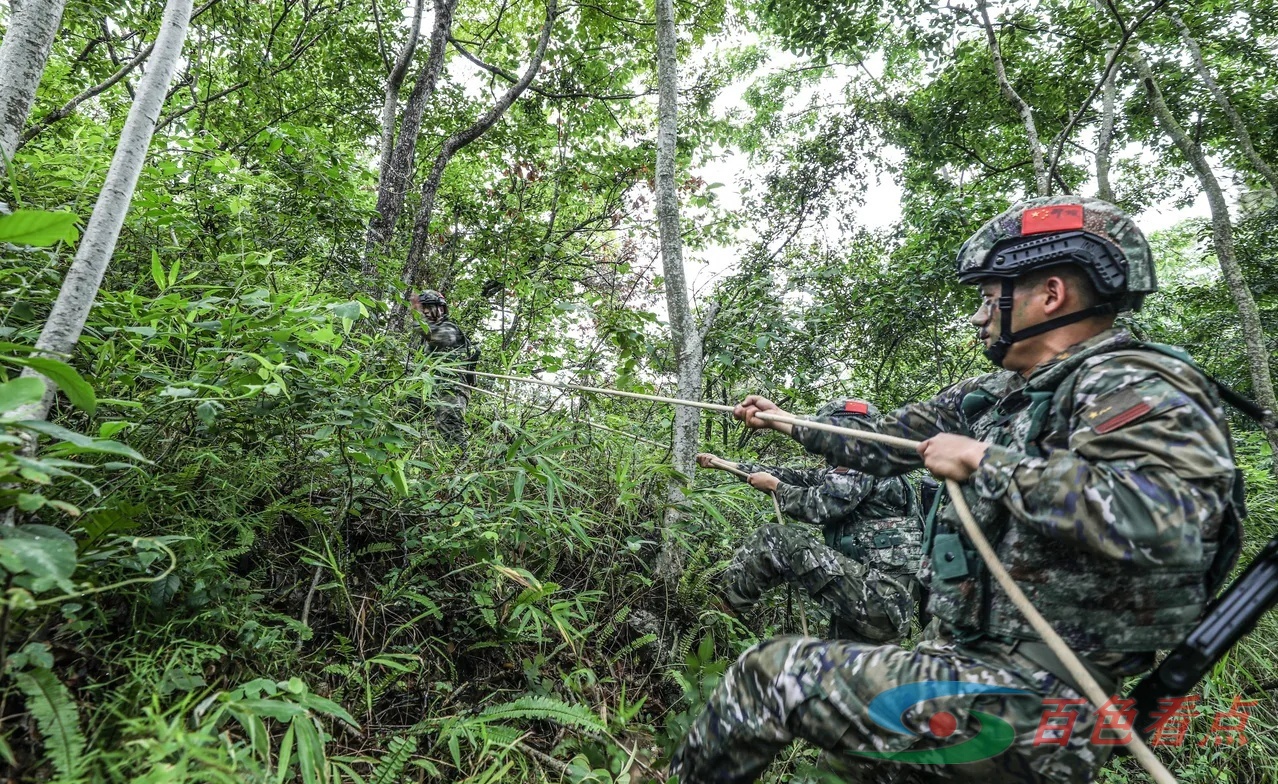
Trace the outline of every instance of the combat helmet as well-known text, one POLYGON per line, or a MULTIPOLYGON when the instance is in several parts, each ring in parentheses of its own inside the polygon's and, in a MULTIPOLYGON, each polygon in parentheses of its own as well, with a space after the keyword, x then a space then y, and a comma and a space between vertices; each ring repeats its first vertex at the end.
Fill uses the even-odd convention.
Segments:
POLYGON ((999 366, 1013 343, 1096 315, 1139 310, 1146 295, 1158 290, 1150 248, 1140 229, 1118 207, 1099 199, 1077 196, 1037 197, 1017 204, 986 223, 961 246, 957 259, 957 273, 961 283, 974 283, 991 278, 1002 279, 1002 291, 998 302, 1001 324, 999 340, 985 352, 999 366), (1096 305, 1013 333, 1011 326, 1014 280, 1034 271, 1071 264, 1086 273, 1103 301, 1096 305))
POLYGON ((447 302, 441 293, 435 290, 426 290, 419 293, 417 296, 419 302, 422 307, 435 306, 441 306, 446 309, 449 307, 447 302))
POLYGON ((835 418, 852 417, 864 419, 877 418, 880 414, 879 410, 873 404, 863 400, 850 398, 839 398, 826 403, 817 410, 816 414, 817 418, 835 418))

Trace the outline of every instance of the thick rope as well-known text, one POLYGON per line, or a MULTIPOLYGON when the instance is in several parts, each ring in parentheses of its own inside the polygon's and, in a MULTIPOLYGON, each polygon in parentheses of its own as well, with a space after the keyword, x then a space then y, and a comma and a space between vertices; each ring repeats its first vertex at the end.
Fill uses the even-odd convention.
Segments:
MULTIPOLYGON (((1077 656, 1036 609, 1008 574, 981 530, 963 496, 959 482, 946 478, 947 489, 967 535, 979 552, 993 576, 1044 641, 1063 663, 1097 710, 1104 710, 1109 698, 1077 656)), ((531 378, 490 374, 476 374, 517 381, 614 396, 687 406, 730 413, 734 410, 730 406, 546 381, 531 378)), ((762 412, 755 415, 760 419, 791 424, 885 444, 903 449, 916 450, 921 442, 779 415, 762 412)), ((1177 784, 1176 780, 1133 729, 1128 742, 1131 753, 1158 784, 1177 784)))
MULTIPOLYGON (((601 430, 624 436, 631 439, 662 449, 669 449, 669 445, 665 444, 595 422, 584 417, 575 417, 573 421, 601 430)), ((450 381, 449 384, 462 387, 503 401, 507 400, 505 396, 487 389, 469 385, 459 381, 450 381)))

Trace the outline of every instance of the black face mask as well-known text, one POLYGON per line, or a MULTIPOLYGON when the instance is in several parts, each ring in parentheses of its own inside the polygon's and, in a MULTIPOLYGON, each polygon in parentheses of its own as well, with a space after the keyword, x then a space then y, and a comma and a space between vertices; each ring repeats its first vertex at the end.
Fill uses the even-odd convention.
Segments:
POLYGON ((1117 306, 1113 303, 1103 303, 1052 319, 1016 332, 1012 331, 1012 316, 1014 285, 1014 279, 1004 277, 998 304, 998 311, 1000 322, 1000 334, 997 340, 983 351, 986 357, 997 366, 1002 368, 1013 343, 1032 337, 1072 324, 1097 315, 1117 313, 1117 306))

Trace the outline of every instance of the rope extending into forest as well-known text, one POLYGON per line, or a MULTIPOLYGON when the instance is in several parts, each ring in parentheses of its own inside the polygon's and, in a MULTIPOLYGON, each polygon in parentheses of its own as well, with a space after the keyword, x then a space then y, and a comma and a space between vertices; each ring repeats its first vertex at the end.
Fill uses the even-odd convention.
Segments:
MULTIPOLYGON (((946 487, 967 535, 977 549, 995 579, 1049 647, 1055 653, 1098 711, 1106 711, 1109 697, 1077 656, 1036 609, 1006 571, 974 518, 957 481, 946 478, 946 487)), ((728 413, 734 411, 731 406, 541 380, 533 378, 475 372, 476 375, 578 391, 685 406, 728 413)), ((762 413, 756 415, 758 419, 787 423, 915 451, 921 442, 791 417, 762 413)), ((1178 784, 1173 776, 1132 728, 1129 734, 1129 751, 1158 784, 1178 784)))
MULTIPOLYGON (((584 417, 578 417, 573 420, 596 429, 624 436, 631 439, 663 449, 668 449, 669 445, 665 444, 601 424, 584 417)), ((483 388, 469 385, 459 381, 450 381, 449 384, 459 386, 505 402, 507 398, 503 395, 483 388)))

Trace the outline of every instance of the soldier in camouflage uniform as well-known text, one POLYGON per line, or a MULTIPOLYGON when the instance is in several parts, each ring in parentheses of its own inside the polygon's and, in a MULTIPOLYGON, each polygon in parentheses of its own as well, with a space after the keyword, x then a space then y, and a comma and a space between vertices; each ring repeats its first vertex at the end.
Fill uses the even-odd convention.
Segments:
MULTIPOLYGON (((876 477, 843 468, 796 469, 737 462, 736 467, 749 475, 746 481, 758 489, 774 494, 784 515, 821 528, 822 542, 810 528, 775 524, 762 526, 737 550, 727 571, 720 578, 724 600, 739 614, 756 604, 765 592, 786 582, 800 587, 831 612, 831 637, 869 642, 891 642, 906 636, 919 592, 916 577, 920 554, 922 523, 915 492, 902 477, 876 477), (867 625, 860 609, 866 604, 866 566, 882 575, 881 584, 867 588, 883 598, 887 615, 867 625)), ((878 416, 878 410, 864 401, 841 399, 826 404, 816 414, 837 421, 857 417, 878 416)), ((713 467, 714 455, 697 455, 699 465, 713 467)))
MULTIPOLYGON (((459 326, 448 318, 448 303, 438 291, 428 290, 411 296, 412 307, 423 316, 424 326, 423 333, 426 352, 433 356, 447 353, 449 359, 462 366, 473 363, 470 341, 459 326)), ((465 450, 468 442, 464 416, 471 392, 466 388, 447 381, 439 381, 435 385, 429 406, 433 411, 436 428, 445 439, 465 450)), ((473 386, 474 376, 464 379, 473 386)))
MULTIPOLYGON (((754 417, 760 411, 781 411, 765 398, 748 397, 735 412, 750 426, 779 429, 833 462, 877 475, 893 475, 924 466, 936 475, 964 482, 964 497, 1010 575, 1109 692, 1116 695, 1122 679, 1150 667, 1157 649, 1172 648, 1193 626, 1238 553, 1239 485, 1222 407, 1213 384, 1177 349, 1140 342, 1112 323, 1119 308, 1136 309, 1156 287, 1149 247, 1137 227, 1112 204, 1065 195, 1021 203, 983 226, 958 252, 959 279, 980 286, 984 302, 972 319, 991 359, 1005 370, 958 383, 933 398, 851 427, 922 441, 917 453, 754 417)), ((791 638, 765 642, 745 653, 724 677, 671 761, 682 784, 753 781, 780 750, 799 736, 835 754, 846 781, 1090 782, 1114 747, 1089 742, 1103 714, 1087 704, 1073 705, 1074 730, 1035 737, 1049 700, 1078 700, 1081 695, 1066 671, 991 579, 950 505, 927 525, 922 570, 940 631, 911 650, 791 638)))

